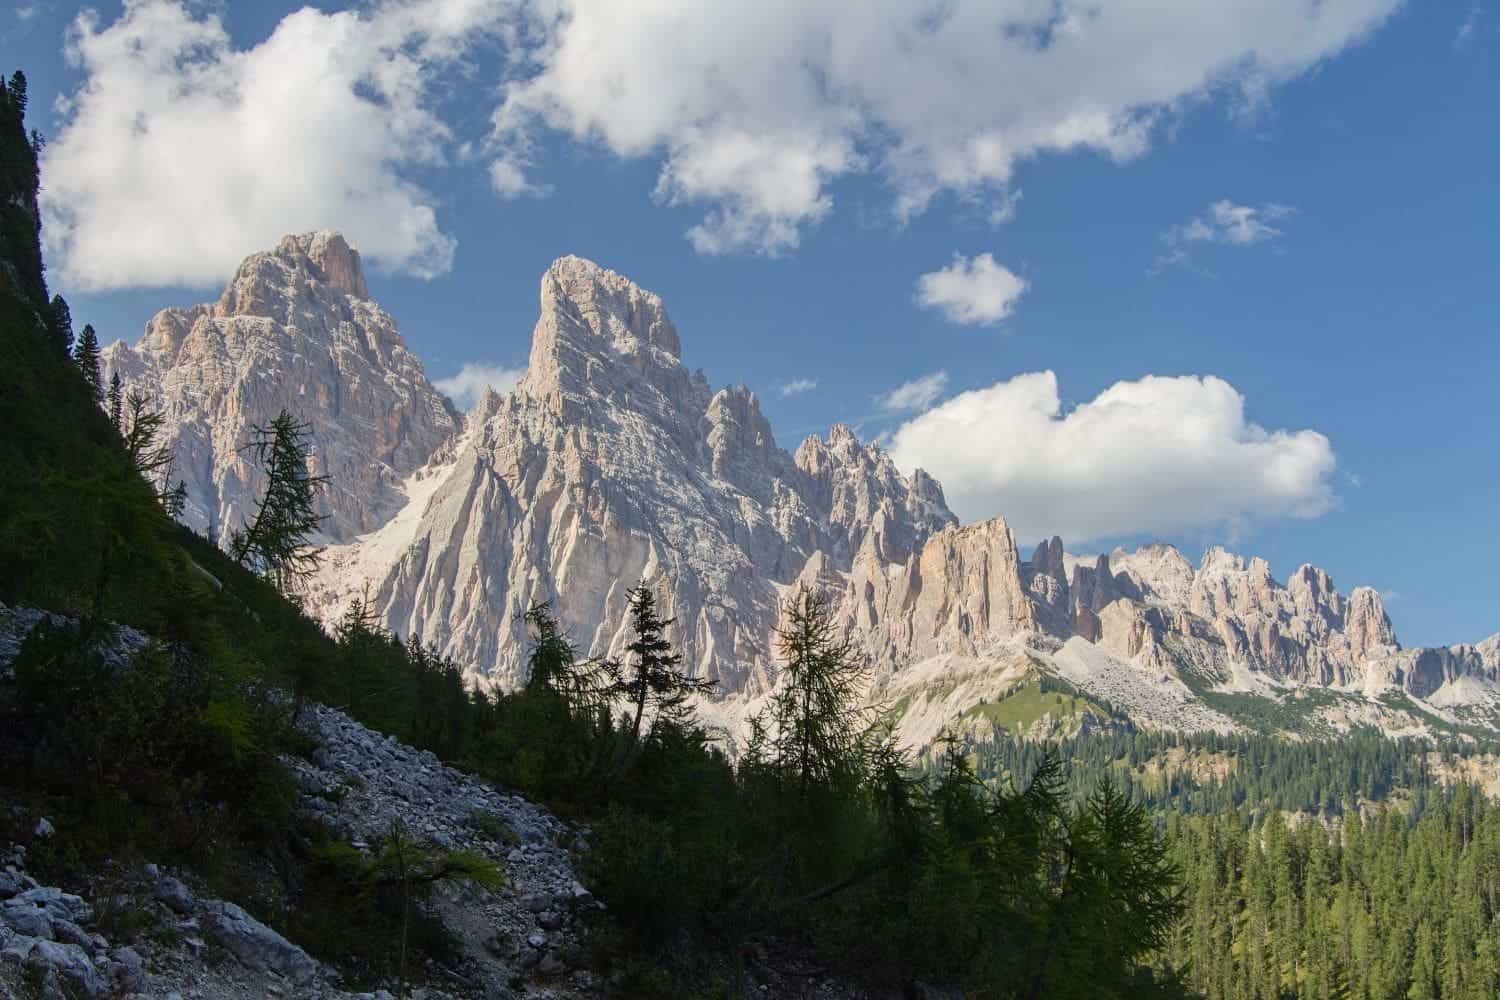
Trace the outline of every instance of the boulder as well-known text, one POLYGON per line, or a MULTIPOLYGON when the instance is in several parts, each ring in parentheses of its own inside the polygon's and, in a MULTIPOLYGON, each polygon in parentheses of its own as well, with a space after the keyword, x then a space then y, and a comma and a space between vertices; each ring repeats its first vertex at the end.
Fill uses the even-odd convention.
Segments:
POLYGON ((154 898, 180 915, 187 915, 192 913, 196 906, 196 899, 191 890, 181 880, 168 876, 159 880, 154 889, 154 898))
POLYGON ((209 901, 202 904, 205 929, 211 938, 231 953, 246 967, 253 970, 274 972, 299 985, 309 984, 319 977, 320 965, 304 951, 233 903, 222 901, 209 901))
POLYGON ((100 975, 88 953, 78 945, 44 940, 37 940, 24 961, 27 967, 44 973, 49 970, 54 971, 74 992, 90 998, 105 996, 108 992, 108 986, 100 975))
POLYGON ((54 935, 52 919, 46 910, 33 904, 10 900, 0 906, 0 921, 17 934, 35 938, 52 939, 54 935))

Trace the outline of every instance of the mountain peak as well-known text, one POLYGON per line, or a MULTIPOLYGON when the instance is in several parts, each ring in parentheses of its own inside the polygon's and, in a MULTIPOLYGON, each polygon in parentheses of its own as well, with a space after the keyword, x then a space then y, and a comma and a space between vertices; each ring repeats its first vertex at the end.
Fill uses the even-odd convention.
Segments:
POLYGON ((107 374, 119 374, 127 388, 146 392, 169 414, 162 441, 173 449, 189 494, 184 519, 193 527, 223 538, 251 513, 264 482, 263 471, 242 452, 255 426, 265 426, 284 408, 310 426, 313 463, 332 483, 322 496, 325 535, 334 540, 352 537, 378 527, 403 501, 400 481, 420 466, 456 428, 457 415, 427 379, 419 360, 406 349, 395 320, 370 299, 359 255, 339 233, 325 230, 286 236, 272 249, 246 257, 216 303, 157 312, 138 345, 114 344, 105 353, 107 374))
POLYGON ((622 404, 633 397, 632 388, 647 382, 662 398, 655 405, 665 420, 672 416, 666 411, 699 412, 708 401, 707 386, 697 384, 680 362, 680 341, 660 297, 619 274, 583 258, 568 255, 552 262, 540 281, 540 315, 534 330, 527 373, 518 388, 533 398, 549 400, 551 409, 570 420, 584 415, 579 406, 587 399, 613 399, 622 404))
POLYGON ((660 297, 620 274, 584 258, 568 254, 550 264, 541 281, 541 305, 544 318, 550 312, 560 312, 572 319, 579 330, 623 345, 630 340, 651 346, 679 360, 681 353, 680 340, 660 297))
POLYGON ((349 297, 369 301, 369 294, 359 253, 337 232, 324 230, 283 237, 274 250, 254 253, 244 259, 212 308, 216 317, 255 316, 290 322, 289 308, 293 303, 320 300, 323 306, 337 307, 349 297))
POLYGON ((360 254, 352 248, 340 233, 330 230, 320 230, 310 233, 283 237, 277 248, 278 255, 303 256, 310 260, 316 267, 322 280, 337 291, 363 299, 370 297, 362 266, 360 254))

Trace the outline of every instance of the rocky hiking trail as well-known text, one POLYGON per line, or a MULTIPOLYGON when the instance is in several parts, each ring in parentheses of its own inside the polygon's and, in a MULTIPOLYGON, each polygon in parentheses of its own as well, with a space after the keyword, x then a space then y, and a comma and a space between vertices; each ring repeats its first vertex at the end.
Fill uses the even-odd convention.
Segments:
MULTIPOLYGON (((471 851, 499 865, 506 881, 495 890, 467 883, 435 885, 427 909, 452 935, 458 960, 450 967, 424 969, 429 985, 411 994, 433 1000, 448 998, 587 997, 603 995, 602 984, 585 965, 585 928, 604 908, 579 881, 568 849, 586 847, 586 830, 573 829, 540 807, 443 764, 433 755, 372 731, 335 709, 309 703, 296 723, 309 744, 306 756, 283 757, 297 784, 297 811, 316 819, 358 850, 371 851, 394 826, 438 849, 471 851)), ((32 997, 227 998, 275 997, 382 998, 386 993, 350 993, 340 987, 340 975, 232 901, 209 898, 188 872, 168 873, 155 864, 99 873, 87 887, 43 886, 27 873, 27 846, 18 843, 0 851, 0 1000, 32 997), (120 925, 135 928, 123 937, 102 932, 120 925)), ((0 683, 25 634, 46 616, 41 612, 0 608, 0 683)), ((37 819, 31 828, 33 846, 60 836, 47 819, 37 819)), ((118 643, 128 649, 137 643, 133 632, 118 643)))

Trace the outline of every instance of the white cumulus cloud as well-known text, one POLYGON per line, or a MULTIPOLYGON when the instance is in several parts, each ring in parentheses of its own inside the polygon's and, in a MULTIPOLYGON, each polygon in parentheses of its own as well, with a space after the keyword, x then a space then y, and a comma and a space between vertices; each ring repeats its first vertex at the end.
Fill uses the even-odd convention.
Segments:
POLYGON ((657 162, 656 201, 703 211, 686 236, 700 253, 786 253, 833 210, 836 184, 854 174, 874 175, 889 189, 892 217, 909 220, 945 192, 988 210, 997 225, 1015 213, 1014 168, 1049 154, 1085 151, 1122 162, 1145 153, 1170 121, 1217 94, 1255 102, 1375 31, 1403 0, 1165 0, 1150 5, 1071 0, 761 0, 369 0, 329 13, 310 5, 285 16, 265 39, 230 39, 216 5, 189 0, 128 0, 115 21, 85 11, 69 33, 68 54, 84 82, 63 100, 64 122, 44 155, 43 184, 49 257, 66 283, 93 290, 178 283, 214 284, 247 252, 271 245, 285 232, 338 227, 380 266, 425 277, 448 270, 456 246, 439 221, 439 197, 414 179, 420 169, 486 156, 492 186, 501 199, 546 193, 539 152, 560 136, 620 158, 657 162), (482 125, 469 126, 473 102, 490 99, 496 105, 482 125), (439 101, 457 74, 468 101, 439 101))
POLYGON ((435 387, 447 396, 465 413, 475 407, 488 387, 502 394, 511 391, 525 373, 525 368, 512 368, 488 362, 467 362, 462 365, 460 370, 456 375, 434 381, 435 387))
POLYGON ((105 25, 93 10, 79 14, 68 34, 66 56, 85 76, 80 88, 64 102, 65 116, 42 161, 42 196, 48 257, 66 284, 90 290, 173 284, 215 285, 248 253, 273 246, 283 233, 338 228, 377 265, 426 278, 450 268, 456 242, 439 227, 434 195, 406 178, 409 168, 445 163, 452 134, 430 105, 430 82, 499 24, 500 0, 388 0, 355 10, 327 14, 308 6, 282 18, 269 37, 247 48, 236 47, 212 6, 167 0, 128 0, 119 19, 105 25))
POLYGON ((668 204, 702 206, 706 215, 687 235, 699 251, 781 253, 796 246, 803 230, 832 211, 834 182, 853 173, 873 173, 889 187, 894 216, 909 219, 944 192, 995 205, 994 219, 1003 222, 1015 206, 1006 202, 1016 164, 1048 154, 1087 150, 1122 162, 1146 152, 1166 123, 1205 98, 1226 94, 1234 107, 1255 101, 1367 36, 1401 5, 1401 0, 1175 0, 1146 4, 1021 0, 760 0, 536 0, 525 6, 524 49, 494 119, 496 149, 533 148, 540 133, 559 133, 622 157, 661 160, 656 196, 668 204))
POLYGON ((925 468, 943 484, 950 506, 967 521, 1003 514, 1024 543, 1057 533, 1072 543, 1121 536, 1243 526, 1259 519, 1317 517, 1337 503, 1331 484, 1337 461, 1327 437, 1313 430, 1268 430, 1246 419, 1244 398, 1228 383, 1215 377, 1148 377, 1115 383, 1089 402, 1064 410, 1054 372, 1022 374, 986 388, 962 393, 904 423, 890 439, 890 452, 902 469, 925 468))
POLYGON ((882 411, 889 413, 901 413, 928 409, 942 394, 948 385, 949 377, 946 371, 940 370, 906 382, 895 388, 876 397, 876 403, 882 411))
POLYGON ((780 396, 787 397, 813 391, 818 386, 818 380, 814 378, 796 378, 783 383, 779 388, 780 396))
POLYGON ((982 253, 970 259, 956 254, 951 264, 937 271, 921 275, 917 283, 916 301, 923 307, 939 309, 951 323, 966 325, 994 325, 1009 316, 1015 303, 1027 288, 1027 283, 1008 269, 996 262, 990 253, 982 253))
POLYGON ((541 197, 550 193, 550 187, 530 180, 526 175, 526 163, 518 158, 503 157, 495 159, 490 163, 489 172, 492 188, 503 199, 509 200, 522 197, 541 197))

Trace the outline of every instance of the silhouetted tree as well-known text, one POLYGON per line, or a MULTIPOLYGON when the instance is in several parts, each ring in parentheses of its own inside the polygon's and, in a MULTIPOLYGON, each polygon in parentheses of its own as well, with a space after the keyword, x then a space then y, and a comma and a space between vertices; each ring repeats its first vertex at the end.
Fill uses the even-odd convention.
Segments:
POLYGON ((74 336, 70 308, 61 295, 55 295, 51 301, 47 317, 49 332, 60 353, 65 356, 71 356, 74 344, 74 336))
POLYGON ((111 376, 107 395, 109 412, 112 425, 117 429, 122 429, 122 405, 123 401, 121 380, 117 370, 111 376))
POLYGON ((91 324, 86 324, 74 345, 73 358, 93 394, 96 401, 103 404, 105 396, 100 361, 100 349, 97 336, 91 324))
POLYGON ((659 721, 677 719, 692 696, 706 694, 712 690, 712 681, 688 678, 681 669, 682 655, 674 651, 665 633, 673 621, 659 618, 653 592, 643 584, 632 589, 628 596, 628 612, 635 637, 626 649, 627 657, 613 686, 613 694, 623 700, 631 713, 628 734, 627 754, 636 752, 641 742, 641 728, 649 708, 652 718, 652 729, 659 721))
POLYGON ((230 542, 233 558, 267 577, 284 593, 291 593, 299 582, 316 569, 323 550, 310 542, 325 518, 316 511, 316 492, 326 483, 326 477, 311 475, 307 469, 309 426, 296 420, 284 408, 268 427, 255 426, 249 448, 267 471, 268 483, 253 520, 243 528, 235 531, 230 542))

